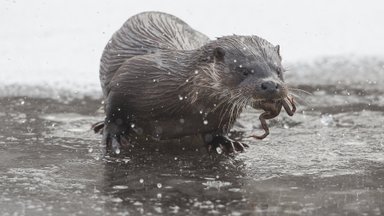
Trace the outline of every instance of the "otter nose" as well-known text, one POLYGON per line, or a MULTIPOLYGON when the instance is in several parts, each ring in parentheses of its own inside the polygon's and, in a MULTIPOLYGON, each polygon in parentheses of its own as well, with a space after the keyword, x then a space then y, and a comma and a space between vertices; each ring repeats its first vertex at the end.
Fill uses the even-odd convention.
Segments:
POLYGON ((273 93, 277 92, 279 90, 280 86, 278 83, 271 81, 266 81, 261 84, 261 89, 266 92, 273 93))

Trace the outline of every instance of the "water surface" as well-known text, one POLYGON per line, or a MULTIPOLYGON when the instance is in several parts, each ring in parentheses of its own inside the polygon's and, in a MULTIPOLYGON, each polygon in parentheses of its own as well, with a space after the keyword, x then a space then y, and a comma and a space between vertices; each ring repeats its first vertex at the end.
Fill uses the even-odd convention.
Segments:
POLYGON ((298 112, 291 118, 284 113, 269 122, 271 134, 263 141, 243 137, 253 133, 261 133, 258 117, 260 111, 248 110, 242 114, 232 133, 233 137, 249 144, 250 148, 244 153, 232 157, 218 156, 211 159, 193 137, 170 143, 154 143, 138 145, 118 157, 102 157, 100 143, 101 136, 90 132, 90 124, 102 119, 102 115, 96 112, 101 105, 99 94, 73 92, 69 90, 47 89, 43 86, 31 87, 15 86, 4 86, 0 100, 0 215, 155 215, 378 215, 384 214, 384 137, 383 131, 384 117, 384 61, 374 58, 330 58, 309 64, 294 64, 288 67, 287 80, 293 88, 300 88, 311 94, 302 93, 298 112))

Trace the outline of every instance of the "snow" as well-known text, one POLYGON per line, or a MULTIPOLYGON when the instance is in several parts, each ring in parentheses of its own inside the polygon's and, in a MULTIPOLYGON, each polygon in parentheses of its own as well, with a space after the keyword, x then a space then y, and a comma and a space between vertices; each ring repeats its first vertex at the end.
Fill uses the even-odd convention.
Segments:
POLYGON ((380 28, 384 15, 381 10, 384 5, 382 1, 377 0, 366 3, 362 1, 333 1, 329 0, 313 2, 303 0, 285 1, 281 0, 265 1, 209 1, 197 0, 192 2, 147 0, 132 2, 121 0, 111 2, 106 0, 90 1, 59 0, 55 1, 36 0, 32 1, 9 1, 0 2, 0 57, 0 85, 20 84, 34 86, 43 86, 55 89, 71 89, 81 93, 100 91, 98 76, 99 60, 103 49, 110 37, 130 16, 143 11, 153 10, 166 12, 176 15, 198 30, 212 38, 231 34, 248 35, 254 34, 264 38, 275 44, 280 44, 283 58, 285 62, 305 61, 309 59, 316 59, 322 56, 347 55, 351 54, 358 55, 384 56, 384 51, 380 45, 384 36, 384 29, 380 28))

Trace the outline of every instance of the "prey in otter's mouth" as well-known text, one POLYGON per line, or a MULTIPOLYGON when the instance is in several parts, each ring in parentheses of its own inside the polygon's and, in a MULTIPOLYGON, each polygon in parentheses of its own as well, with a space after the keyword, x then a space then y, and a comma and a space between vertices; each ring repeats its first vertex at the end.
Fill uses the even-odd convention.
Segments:
POLYGON ((293 97, 290 97, 286 96, 288 97, 279 100, 273 101, 263 101, 259 102, 258 107, 264 110, 264 111, 259 117, 260 122, 263 129, 264 129, 265 133, 261 135, 251 135, 250 137, 256 138, 259 139, 263 139, 269 135, 269 129, 266 120, 274 118, 279 115, 282 108, 283 107, 289 116, 293 116, 296 110, 296 106, 293 97))

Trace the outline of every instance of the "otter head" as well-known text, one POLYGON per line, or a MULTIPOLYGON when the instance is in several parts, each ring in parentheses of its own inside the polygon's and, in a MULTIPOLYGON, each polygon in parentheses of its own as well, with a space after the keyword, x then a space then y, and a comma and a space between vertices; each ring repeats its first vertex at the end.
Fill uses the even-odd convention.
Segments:
POLYGON ((283 73, 284 70, 282 66, 279 46, 274 46, 267 41, 256 36, 230 36, 217 39, 212 50, 212 54, 214 59, 213 66, 218 77, 220 77, 221 86, 226 89, 229 94, 240 95, 253 104, 256 102, 270 102, 282 100, 287 97, 287 88, 284 82, 283 73))
POLYGON ((254 108, 265 110, 259 117, 266 134, 253 137, 261 139, 268 135, 269 131, 265 120, 276 117, 280 112, 283 107, 289 116, 293 115, 296 109, 293 97, 288 96, 288 89, 284 81, 283 74, 284 70, 282 66, 279 46, 274 46, 267 41, 256 36, 238 36, 234 35, 220 38, 211 42, 204 46, 205 50, 204 54, 209 56, 200 68, 205 72, 205 81, 199 80, 198 84, 205 84, 200 86, 205 86, 210 90, 209 94, 219 99, 220 103, 224 109, 223 115, 229 115, 229 125, 232 124, 243 108, 250 104, 254 108), (209 64, 206 63, 208 59, 209 64))

